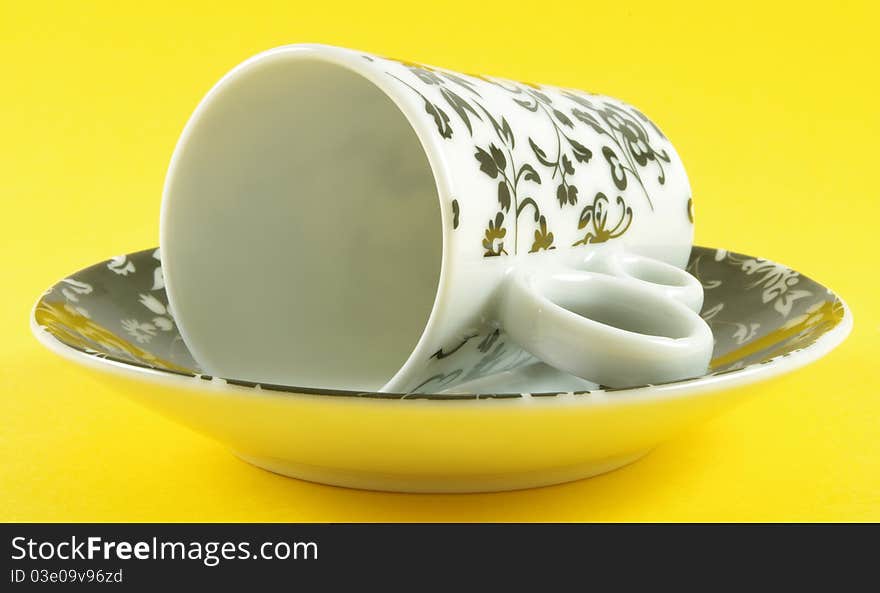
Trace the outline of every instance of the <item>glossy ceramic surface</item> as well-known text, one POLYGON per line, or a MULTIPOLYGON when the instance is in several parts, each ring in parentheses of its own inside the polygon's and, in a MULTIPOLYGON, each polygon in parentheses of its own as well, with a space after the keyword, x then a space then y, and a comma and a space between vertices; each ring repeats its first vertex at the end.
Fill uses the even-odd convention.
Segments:
POLYGON ((195 358, 211 373, 274 383, 306 382, 317 387, 429 393, 490 369, 497 354, 464 346, 491 343, 502 333, 505 366, 524 366, 538 358, 588 378, 623 386, 635 365, 656 381, 703 374, 709 355, 708 330, 695 315, 655 301, 669 300, 633 284, 618 290, 619 283, 573 272, 592 251, 609 243, 683 268, 694 238, 691 187, 672 142, 641 111, 617 99, 588 92, 465 73, 330 46, 291 45, 262 52, 231 70, 202 100, 181 135, 166 178, 159 240, 165 256, 168 296, 177 313, 179 329, 195 358), (628 332, 621 332, 610 320, 628 318, 628 332), (614 337, 620 344, 613 349, 596 347, 614 337), (523 282, 504 283, 515 270, 523 282), (664 316, 644 311, 677 310, 664 316))
MULTIPOLYGON (((139 401, 218 440, 246 460, 279 473, 332 484, 383 490, 464 492, 524 488, 587 477, 633 461, 682 428, 734 402, 744 391, 737 388, 796 369, 826 354, 847 336, 853 321, 844 303, 827 288, 778 263, 726 251, 695 247, 687 269, 703 283, 706 298, 701 314, 712 327, 716 340, 711 372, 697 379, 618 390, 603 388, 540 366, 526 370, 504 364, 502 356, 487 370, 497 374, 491 379, 475 377, 453 389, 438 388, 435 393, 403 394, 331 390, 264 384, 207 376, 197 367, 181 339, 166 300, 158 250, 148 250, 114 258, 71 275, 48 290, 35 305, 31 322, 35 335, 49 349, 76 362, 139 401)), ((507 345, 499 337, 487 344, 466 345, 502 354, 507 345)))

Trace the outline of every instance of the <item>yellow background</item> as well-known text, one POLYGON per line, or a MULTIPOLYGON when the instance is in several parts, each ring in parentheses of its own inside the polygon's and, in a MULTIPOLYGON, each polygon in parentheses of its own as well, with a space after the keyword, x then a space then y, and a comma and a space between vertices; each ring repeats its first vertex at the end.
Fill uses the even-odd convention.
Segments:
POLYGON ((880 331, 877 230, 880 220, 880 126, 878 122, 878 14, 870 2, 756 3, 585 2, 300 2, 180 3, 0 2, 0 329, 0 520, 230 521, 523 520, 880 520, 880 394, 876 360, 880 331), (224 72, 259 50, 291 42, 325 42, 457 69, 608 93, 633 103, 661 124, 688 166, 697 208, 697 242, 778 260, 815 278, 842 294, 855 313, 855 330, 845 345, 818 363, 754 392, 745 404, 676 438, 633 466, 591 480, 537 490, 489 495, 394 495, 333 488, 286 479, 245 465, 214 443, 129 402, 37 345, 27 329, 29 307, 43 289, 64 275, 109 256, 156 245, 161 183, 175 140, 199 99, 224 72))

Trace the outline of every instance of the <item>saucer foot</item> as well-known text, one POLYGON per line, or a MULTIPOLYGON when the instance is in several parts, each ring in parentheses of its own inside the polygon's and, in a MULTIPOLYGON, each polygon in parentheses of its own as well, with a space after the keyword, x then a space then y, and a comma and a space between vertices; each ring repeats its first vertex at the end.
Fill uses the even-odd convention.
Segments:
POLYGON ((648 453, 650 448, 636 453, 595 460, 586 463, 558 468, 550 468, 518 473, 469 475, 463 474, 398 474, 320 467, 287 461, 282 459, 232 452, 243 461, 265 470, 285 476, 322 484, 365 490, 416 493, 470 493, 508 491, 554 485, 592 477, 615 470, 636 461, 648 453))

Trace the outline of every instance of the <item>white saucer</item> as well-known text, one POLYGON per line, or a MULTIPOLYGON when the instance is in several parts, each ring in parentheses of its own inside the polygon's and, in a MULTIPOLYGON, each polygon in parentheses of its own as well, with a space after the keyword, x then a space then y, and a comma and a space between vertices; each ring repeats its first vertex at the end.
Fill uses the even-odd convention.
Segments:
POLYGON ((706 298, 701 314, 711 326, 716 339, 711 372, 702 377, 673 383, 616 390, 606 389, 540 364, 496 375, 433 394, 388 394, 259 384, 202 375, 179 335, 165 297, 158 251, 154 249, 117 257, 71 275, 47 290, 34 307, 31 322, 34 334, 45 346, 119 388, 120 392, 221 442, 246 461, 277 473, 318 482, 367 489, 419 492, 467 492, 505 490, 553 484, 593 476, 632 462, 683 428, 722 409, 748 393, 741 387, 789 372, 823 356, 844 340, 852 326, 852 316, 843 301, 823 286, 777 263, 725 251, 694 247, 688 270, 703 282, 706 298))

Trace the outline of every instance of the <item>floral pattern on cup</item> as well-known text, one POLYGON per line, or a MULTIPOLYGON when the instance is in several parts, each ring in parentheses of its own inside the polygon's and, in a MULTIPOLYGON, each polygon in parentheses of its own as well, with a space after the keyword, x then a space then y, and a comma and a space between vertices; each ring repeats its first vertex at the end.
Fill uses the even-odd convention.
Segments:
MULTIPOLYGON (((388 59, 388 75, 417 95, 441 139, 451 140, 464 133, 473 139, 478 125, 492 130, 493 140, 487 143, 474 142, 475 167, 496 183, 493 197, 498 209, 486 222, 480 240, 483 257, 495 257, 555 248, 554 239, 559 234, 542 208, 547 208, 552 201, 536 197, 551 192, 560 209, 577 207, 583 200, 583 192, 576 179, 579 168, 588 164, 599 154, 607 165, 606 193, 623 192, 634 182, 639 187, 649 208, 654 209, 652 197, 643 179, 652 170, 659 185, 666 183, 665 165, 671 162, 668 151, 657 144, 666 137, 637 109, 615 104, 605 98, 578 92, 476 75, 462 75, 422 64, 388 59), (509 115, 485 107, 496 103, 485 100, 486 84, 509 95, 511 108, 523 109, 541 116, 554 132, 554 139, 548 144, 511 128, 509 115), (536 238, 530 245, 521 244, 527 236, 522 228, 527 222, 536 238)), ((631 207, 623 206, 627 220, 610 233, 597 226, 592 239, 573 241, 572 247, 618 238, 630 228, 635 212, 631 207)), ((590 212, 597 207, 594 193, 581 208, 580 225, 592 216, 590 212)), ((455 221, 460 217, 460 204, 456 202, 455 221)), ((372 62, 382 58, 363 56, 372 62)))

